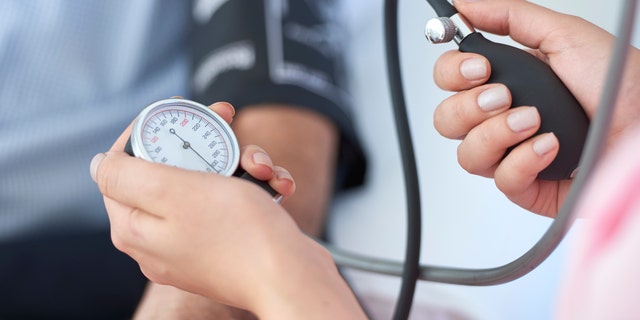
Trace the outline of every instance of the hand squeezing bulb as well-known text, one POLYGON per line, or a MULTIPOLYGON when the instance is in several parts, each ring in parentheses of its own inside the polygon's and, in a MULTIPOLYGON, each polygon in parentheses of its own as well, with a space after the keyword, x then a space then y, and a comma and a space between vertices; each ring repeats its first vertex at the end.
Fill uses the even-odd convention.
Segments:
POLYGON ((453 40, 458 44, 460 51, 478 53, 487 58, 491 65, 491 74, 488 83, 502 83, 508 87, 512 96, 512 107, 523 106, 533 106, 537 108, 541 118, 541 125, 536 135, 542 133, 553 132, 559 140, 560 145, 558 154, 551 164, 539 173, 539 178, 547 180, 558 180, 569 179, 577 169, 589 126, 589 120, 580 104, 564 84, 547 64, 531 54, 512 46, 496 43, 487 39, 473 28, 463 16, 456 12, 454 7, 445 7, 447 17, 432 18, 425 27, 425 35, 432 43, 444 43, 453 40))

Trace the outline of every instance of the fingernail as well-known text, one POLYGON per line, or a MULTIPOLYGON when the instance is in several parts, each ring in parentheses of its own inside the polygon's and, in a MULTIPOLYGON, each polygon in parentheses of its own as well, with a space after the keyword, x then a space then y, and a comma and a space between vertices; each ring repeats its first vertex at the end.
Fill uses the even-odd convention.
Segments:
POLYGON ((97 170, 102 161, 106 156, 104 153, 97 153, 92 159, 90 165, 90 173, 91 177, 94 182, 97 182, 96 176, 97 172, 97 170))
POLYGON ((534 142, 532 147, 534 151, 538 156, 543 156, 558 147, 558 141, 553 133, 546 133, 541 136, 534 142))
POLYGON ((232 111, 232 117, 235 116, 236 111, 232 104, 228 102, 224 101, 220 101, 213 104, 223 104, 228 106, 232 111))
POLYGON ((575 178, 579 172, 579 168, 577 168, 573 170, 570 176, 571 179, 575 178))
POLYGON ((265 165, 272 166, 272 162, 270 158, 266 153, 261 152, 257 152, 253 154, 253 160, 255 164, 265 165))
POLYGON ((289 172, 281 168, 277 167, 275 168, 274 169, 274 173, 277 179, 279 180, 284 179, 288 180, 293 181, 293 178, 289 172))
POLYGON ((504 107, 508 107, 510 102, 509 99, 509 93, 506 87, 502 86, 496 86, 486 90, 479 95, 477 101, 479 108, 484 111, 487 112, 499 109, 504 107))
POLYGON ((522 108, 510 114, 507 118, 507 124, 512 131, 516 132, 520 132, 531 128, 536 126, 539 122, 539 116, 537 111, 535 107, 525 107, 527 108, 522 108))
POLYGON ((487 75, 487 71, 486 60, 479 58, 473 58, 465 60, 461 63, 460 69, 461 73, 465 79, 470 80, 477 80, 485 78, 487 75))

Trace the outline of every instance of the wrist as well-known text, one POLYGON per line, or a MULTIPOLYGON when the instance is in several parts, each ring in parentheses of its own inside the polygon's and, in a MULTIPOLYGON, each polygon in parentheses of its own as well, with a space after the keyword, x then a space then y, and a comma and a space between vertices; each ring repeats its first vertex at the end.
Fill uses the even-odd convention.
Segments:
POLYGON ((300 232, 300 238, 296 241, 289 241, 285 247, 277 248, 273 253, 265 268, 266 279, 261 280, 263 284, 257 298, 254 311, 262 319, 366 319, 365 315, 348 285, 339 273, 331 255, 327 250, 300 232))

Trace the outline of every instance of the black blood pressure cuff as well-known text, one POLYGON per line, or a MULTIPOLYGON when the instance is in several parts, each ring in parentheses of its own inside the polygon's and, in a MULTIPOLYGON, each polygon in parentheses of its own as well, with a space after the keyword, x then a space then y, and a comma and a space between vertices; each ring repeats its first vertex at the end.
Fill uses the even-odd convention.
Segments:
POLYGON ((336 188, 342 189, 363 184, 366 168, 366 160, 352 121, 346 89, 346 78, 344 73, 343 32, 331 17, 335 15, 333 1, 232 0, 226 1, 194 1, 194 29, 192 41, 192 77, 193 99, 205 104, 221 101, 231 102, 238 110, 250 105, 283 104, 310 109, 327 117, 340 129, 341 137, 336 188))

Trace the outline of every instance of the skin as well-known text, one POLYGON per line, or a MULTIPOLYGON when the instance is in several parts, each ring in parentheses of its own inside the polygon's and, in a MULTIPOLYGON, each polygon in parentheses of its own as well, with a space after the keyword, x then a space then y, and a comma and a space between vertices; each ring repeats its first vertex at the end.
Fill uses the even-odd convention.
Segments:
MULTIPOLYGON (((242 309, 251 310, 253 314, 265 319, 302 318, 331 314, 337 319, 356 319, 365 317, 350 289, 340 276, 329 253, 300 230, 284 208, 273 201, 268 194, 255 185, 239 179, 186 170, 149 162, 126 155, 122 150, 130 129, 126 130, 109 152, 96 156, 91 166, 92 176, 103 194, 111 225, 113 243, 120 250, 128 254, 138 262, 143 273, 152 281, 161 285, 170 285, 202 297, 242 309), (309 286, 317 289, 309 292, 309 286)), ((242 151, 242 167, 258 179, 267 180, 271 186, 287 198, 293 193, 295 186, 287 170, 273 166, 265 151, 255 146, 248 146, 242 151), (269 161, 254 161, 256 154, 263 154, 257 158, 264 160, 266 155, 269 161)), ((234 111, 228 103, 219 103, 211 106, 230 123, 234 111)))
MULTIPOLYGON (((528 128, 515 131, 509 126, 510 117, 519 111, 534 110, 525 106, 516 106, 510 110, 511 98, 507 92, 506 102, 491 111, 480 110, 478 100, 480 94, 491 88, 501 87, 501 84, 485 84, 491 73, 491 67, 485 58, 476 54, 451 51, 442 55, 435 64, 434 79, 438 87, 456 93, 441 103, 434 112, 434 125, 440 134, 448 138, 461 140, 458 150, 458 163, 470 173, 494 179, 497 186, 511 201, 530 211, 551 217, 555 217, 568 193, 572 180, 548 181, 537 179, 537 174, 553 160, 558 150, 558 140, 550 133, 533 136, 540 124, 540 119, 536 112, 527 113, 528 128), (523 142, 504 158, 505 151, 511 146, 523 142), (469 73, 465 66, 473 65, 475 72, 469 73)), ((589 118, 593 117, 598 104, 614 38, 604 30, 578 17, 561 14, 528 2, 519 0, 455 0, 453 5, 477 28, 494 34, 507 35, 529 48, 531 52, 545 61, 567 86, 581 104, 589 118)), ((637 83, 640 79, 640 54, 636 48, 631 49, 609 137, 609 143, 615 141, 640 115, 640 108, 637 103, 640 93, 637 83)))
MULTIPOLYGON (((311 111, 297 107, 285 105, 261 105, 247 107, 233 116, 232 126, 241 145, 259 145, 266 150, 276 163, 280 164, 296 178, 296 192, 288 196, 282 205, 305 234, 315 237, 321 236, 332 195, 338 144, 338 130, 333 123, 323 116, 311 111)), ((255 315, 247 311, 220 304, 205 297, 193 294, 172 287, 150 283, 134 317, 136 320, 155 319, 255 319, 255 315)))
POLYGON ((297 189, 295 194, 291 195, 283 205, 291 215, 303 232, 314 237, 319 237, 324 229, 325 220, 331 200, 333 190, 335 167, 339 142, 338 137, 338 130, 332 122, 325 117, 312 111, 301 108, 284 105, 264 105, 248 107, 238 113, 232 125, 241 145, 253 144, 258 145, 266 150, 275 162, 286 168, 296 180, 297 189))
MULTIPOLYGON (((94 167, 94 176, 104 196, 112 225, 114 245, 136 259, 148 278, 158 283, 174 286, 204 297, 247 310, 264 319, 310 319, 358 319, 366 318, 348 287, 339 275, 328 253, 304 234, 281 206, 276 205, 259 189, 243 181, 201 174, 149 163, 121 155, 122 141, 94 167), (162 178, 163 184, 145 183, 151 177, 162 178), (206 204, 216 202, 215 209, 206 204), (187 192, 183 185, 193 186, 187 192), (219 191, 202 193, 195 190, 219 191)), ((528 112, 528 126, 514 132, 509 126, 509 116, 523 110, 533 110, 523 106, 509 110, 510 99, 489 112, 480 110, 477 101, 481 92, 501 85, 484 85, 490 74, 490 66, 482 57, 469 53, 448 52, 439 59, 434 70, 434 78, 441 88, 457 92, 438 107, 434 116, 434 125, 445 137, 460 139, 459 161, 464 168, 473 173, 494 178, 499 188, 513 201, 534 212, 554 217, 572 181, 549 182, 536 180, 536 174, 550 162, 557 151, 552 134, 531 137, 539 124, 539 115, 528 112), (462 63, 476 58, 484 67, 469 80, 461 71, 462 63), (545 152, 535 152, 534 144, 541 139, 547 140, 545 152), (515 142, 525 141, 503 159, 504 151, 515 142)), ((595 110, 613 39, 609 34, 581 19, 556 13, 524 1, 514 0, 453 1, 457 8, 478 28, 499 34, 509 34, 516 40, 533 49, 535 54, 545 60, 568 86, 591 117, 595 110)), ((632 48, 610 136, 611 143, 637 120, 640 113, 635 103, 640 95, 634 84, 638 83, 640 58, 637 50, 632 48)), ((250 160, 248 171, 254 175, 250 160)))

